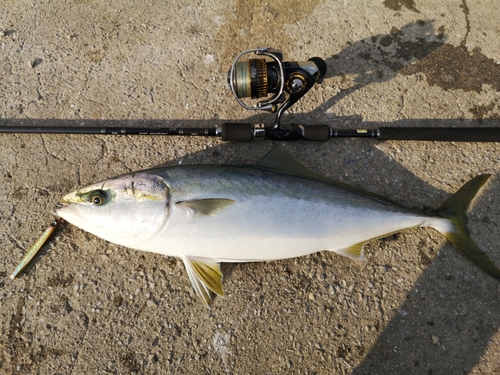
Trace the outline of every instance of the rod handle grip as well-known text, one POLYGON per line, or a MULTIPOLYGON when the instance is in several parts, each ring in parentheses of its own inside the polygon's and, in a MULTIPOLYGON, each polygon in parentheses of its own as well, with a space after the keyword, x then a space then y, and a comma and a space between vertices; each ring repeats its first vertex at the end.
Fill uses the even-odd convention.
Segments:
POLYGON ((221 127, 221 133, 223 142, 224 141, 234 142, 251 141, 253 140, 253 125, 249 123, 223 123, 221 127))
POLYGON ((330 127, 327 125, 303 125, 303 139, 313 141, 320 141, 325 142, 329 140, 331 131, 330 127))

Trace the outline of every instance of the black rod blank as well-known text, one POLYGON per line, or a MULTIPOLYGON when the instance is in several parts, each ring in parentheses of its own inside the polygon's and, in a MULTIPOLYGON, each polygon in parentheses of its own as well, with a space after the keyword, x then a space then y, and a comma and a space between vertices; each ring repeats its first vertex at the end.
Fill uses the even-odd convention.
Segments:
POLYGON ((406 127, 402 128, 390 127, 382 127, 378 129, 379 135, 378 133, 377 139, 382 140, 408 140, 431 141, 445 141, 468 142, 500 142, 500 127, 494 127, 479 128, 475 127, 453 128, 416 127, 406 127))
POLYGON ((461 142, 500 142, 500 127, 446 127, 442 128, 436 127, 381 127, 374 129, 333 129, 326 125, 283 125, 279 127, 264 127, 247 123, 224 123, 221 127, 171 128, 101 127, 55 126, 0 126, 0 133, 70 134, 136 135, 156 135, 220 137, 225 141, 235 142, 261 139, 291 141, 289 140, 327 141, 332 138, 374 138, 378 140, 450 141, 461 142))
POLYGON ((86 127, 64 126, 45 126, 41 127, 37 126, 0 126, 0 133, 26 133, 49 134, 96 134, 119 135, 171 135, 210 136, 217 136, 217 128, 147 128, 125 127, 86 127))

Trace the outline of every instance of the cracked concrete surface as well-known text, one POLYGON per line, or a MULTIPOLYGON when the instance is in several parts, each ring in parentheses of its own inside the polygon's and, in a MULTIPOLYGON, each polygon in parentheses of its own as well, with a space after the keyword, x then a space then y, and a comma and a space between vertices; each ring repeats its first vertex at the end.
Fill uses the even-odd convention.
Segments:
MULTIPOLYGON (((252 163, 274 146, 271 142, 231 144, 208 138, 0 134, 0 372, 5 374, 176 373, 245 374, 500 374, 500 284, 463 259, 441 236, 430 230, 415 230, 369 244, 366 264, 327 253, 268 263, 223 264, 225 297, 217 298, 209 311, 195 299, 181 261, 123 248, 106 242, 67 224, 62 226, 26 275, 12 282, 8 277, 25 252, 52 219, 51 209, 61 196, 75 188, 108 177, 164 163, 252 163)), ((284 116, 284 123, 327 124, 340 128, 391 126, 500 126, 500 93, 499 4, 495 2, 394 0, 362 2, 314 1, 268 3, 259 1, 137 2, 82 0, 45 2, 0 1, 0 125, 139 126, 215 126, 225 121, 272 122, 272 116, 247 112, 238 107, 225 85, 225 75, 237 53, 260 45, 282 49, 287 61, 320 56, 328 62, 328 76, 284 116)), ((470 227, 473 238, 500 265, 498 244, 500 219, 500 152, 497 143, 378 142, 367 140, 333 140, 327 143, 287 143, 299 159, 322 175, 381 194, 411 208, 435 208, 468 179, 483 172, 494 175, 470 210, 470 227)))

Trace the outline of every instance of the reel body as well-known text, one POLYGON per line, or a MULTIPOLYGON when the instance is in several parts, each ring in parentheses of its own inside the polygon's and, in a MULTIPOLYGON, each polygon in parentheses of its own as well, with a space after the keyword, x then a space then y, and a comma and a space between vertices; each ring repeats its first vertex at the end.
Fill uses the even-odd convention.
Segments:
POLYGON ((279 127, 280 120, 283 113, 301 98, 316 83, 321 83, 326 72, 326 63, 322 58, 314 57, 306 61, 283 62, 283 55, 281 51, 269 48, 258 48, 240 53, 235 59, 227 76, 228 84, 239 104, 244 108, 250 110, 262 110, 277 113, 274 127, 279 127), (252 105, 242 100, 242 98, 263 99, 252 105), (261 58, 241 59, 246 55, 255 54, 261 58), (267 56, 271 61, 266 60, 267 56))

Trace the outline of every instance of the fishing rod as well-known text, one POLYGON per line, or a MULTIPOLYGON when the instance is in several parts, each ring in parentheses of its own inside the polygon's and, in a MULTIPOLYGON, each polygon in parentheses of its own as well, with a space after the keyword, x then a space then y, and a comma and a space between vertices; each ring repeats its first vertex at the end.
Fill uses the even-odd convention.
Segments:
POLYGON ((473 127, 456 128, 452 127, 441 128, 431 127, 381 127, 374 129, 334 129, 327 125, 278 125, 274 127, 266 127, 262 124, 238 123, 224 123, 214 128, 164 128, 120 127, 84 127, 62 126, 0 126, 0 133, 65 134, 94 134, 117 135, 163 135, 220 137, 223 141, 238 142, 243 141, 264 140, 290 141, 294 140, 327 141, 332 138, 370 138, 378 140, 402 140, 435 141, 476 142, 500 142, 500 128, 494 127, 479 128, 473 127))
POLYGON ((195 136, 218 137, 225 141, 235 142, 259 140, 291 141, 296 140, 321 141, 325 142, 332 138, 373 138, 379 140, 457 141, 458 142, 500 142, 500 127, 488 127, 484 128, 470 127, 457 128, 453 127, 440 128, 432 127, 381 127, 374 129, 335 129, 327 125, 319 125, 281 124, 282 114, 301 98, 317 83, 322 83, 327 70, 326 62, 317 56, 305 61, 284 62, 282 52, 271 48, 258 48, 240 53, 235 59, 227 76, 227 83, 238 103, 247 110, 259 110, 276 113, 274 124, 270 126, 261 123, 257 124, 234 122, 224 123, 216 127, 145 128, 139 127, 84 127, 62 126, 0 126, 0 133, 76 134, 136 135, 195 136), (253 54, 258 58, 247 58, 253 54))

